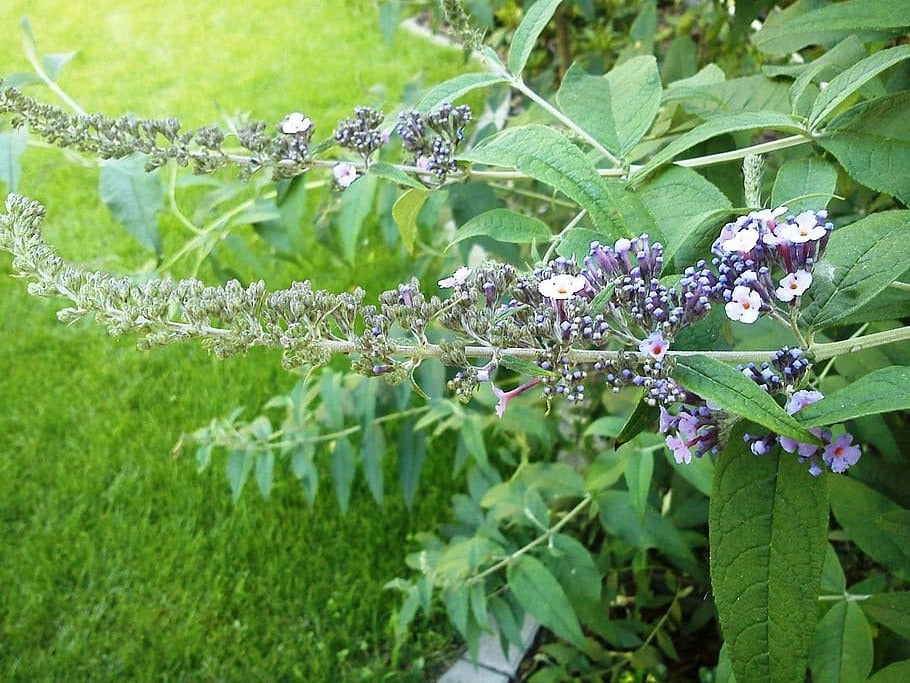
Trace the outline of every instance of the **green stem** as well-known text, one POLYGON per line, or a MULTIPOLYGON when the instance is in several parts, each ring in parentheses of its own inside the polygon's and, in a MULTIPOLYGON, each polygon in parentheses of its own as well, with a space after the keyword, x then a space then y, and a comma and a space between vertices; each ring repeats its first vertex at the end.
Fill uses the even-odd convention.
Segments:
POLYGON ((808 350, 813 353, 816 361, 826 360, 843 354, 856 352, 865 349, 903 341, 910 340, 910 325, 855 338, 834 342, 814 344, 808 350))

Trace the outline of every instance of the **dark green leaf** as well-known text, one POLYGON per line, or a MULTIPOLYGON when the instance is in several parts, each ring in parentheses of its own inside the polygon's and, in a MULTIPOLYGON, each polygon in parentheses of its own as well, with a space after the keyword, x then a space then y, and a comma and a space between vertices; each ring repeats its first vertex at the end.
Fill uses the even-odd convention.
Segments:
POLYGON ((819 440, 775 402, 773 398, 738 370, 718 360, 705 356, 687 356, 679 359, 674 376, 681 385, 706 400, 715 403, 728 413, 744 417, 765 427, 777 434, 789 436, 801 442, 819 444, 819 440))
POLYGON ((620 448, 624 449, 629 448, 633 451, 626 458, 625 480, 629 491, 633 507, 642 518, 646 514, 648 498, 654 467, 654 454, 650 449, 644 450, 633 447, 632 443, 627 443, 620 448))
POLYGON ((162 245, 157 222, 157 212, 164 207, 163 191, 158 174, 145 171, 145 157, 136 153, 128 157, 106 161, 102 166, 99 179, 99 196, 119 223, 144 247, 160 255, 162 250, 162 245))
POLYGON ((385 443, 384 434, 380 425, 373 423, 362 430, 362 434, 360 454, 364 473, 370 492, 377 503, 382 503, 384 495, 384 483, 382 463, 385 450, 385 443))
POLYGON ((275 459, 274 453, 270 448, 259 454, 256 460, 256 479, 259 490, 263 498, 267 500, 269 499, 273 484, 274 466, 275 459))
POLYGON ((587 644, 576 616, 564 591, 554 577, 538 559, 526 554, 519 557, 507 566, 507 580, 509 588, 520 605, 544 626, 582 650, 587 650, 587 644))
POLYGON ((640 183, 652 172, 662 165, 671 161, 687 150, 700 143, 723 134, 749 130, 774 130, 796 134, 804 133, 804 129, 797 119, 778 112, 744 112, 717 116, 687 132, 661 150, 632 176, 633 183, 640 183))
POLYGON ((803 157, 788 160, 779 168, 774 184, 769 205, 773 207, 787 206, 790 213, 797 214, 806 210, 818 210, 826 207, 833 195, 837 180, 837 168, 823 159, 816 157, 803 157))
POLYGON ((904 509, 884 513, 875 521, 879 528, 904 542, 910 544, 910 510, 904 509))
POLYGON ((822 7, 799 16, 792 20, 765 27, 754 36, 753 41, 760 50, 767 53, 782 54, 794 52, 808 45, 822 45, 833 41, 842 36, 861 31, 897 29, 904 30, 910 23, 910 5, 903 0, 851 0, 822 7))
POLYGON ((847 227, 836 229, 832 234, 825 256, 815 267, 812 285, 804 297, 801 316, 806 323, 817 330, 838 322, 860 308, 899 277, 905 270, 910 257, 910 241, 906 237, 907 224, 910 219, 910 211, 886 211, 868 216, 847 227))
POLYGON ((817 615, 820 578, 825 556, 828 513, 824 477, 812 478, 793 455, 776 453, 756 458, 742 440, 743 428, 738 428, 730 435, 728 444, 718 457, 710 506, 711 578, 720 624, 737 679, 743 681, 803 681, 817 615))
POLYGON ((533 124, 508 129, 497 135, 484 141, 464 156, 467 160, 479 163, 516 168, 532 177, 553 187, 572 199, 588 212, 595 225, 617 238, 631 235, 630 228, 635 225, 636 233, 653 222, 638 198, 617 181, 604 181, 584 153, 561 132, 543 125, 533 124))
POLYGON ((385 162, 373 162, 369 168, 369 173, 390 181, 400 185, 404 185, 419 190, 425 190, 425 187, 417 180, 395 166, 385 162))
POLYGON ((816 99, 809 116, 809 127, 814 130, 821 123, 842 103, 868 81, 895 64, 910 57, 910 45, 902 45, 880 51, 853 65, 833 78, 816 99))
POLYGON ((539 36, 550 20, 561 0, 537 0, 534 4, 527 8, 524 17, 512 36, 508 57, 508 66, 512 74, 519 75, 523 69, 539 36))
POLYGON ((861 40, 854 35, 850 35, 820 57, 808 64, 798 66, 800 70, 790 89, 789 98, 794 115, 807 113, 813 102, 809 101, 811 92, 807 91, 812 81, 832 78, 868 56, 867 52, 861 40))
POLYGON ((892 630, 903 638, 910 640, 910 592, 893 592, 887 593, 874 594, 859 603, 863 610, 874 620, 892 630))
POLYGON ((552 571, 574 606, 586 603, 600 604, 602 577, 588 549, 574 537, 564 534, 557 534, 552 537, 549 547, 549 554, 545 559, 547 565, 552 571))
POLYGON ((342 438, 335 442, 330 468, 339 505, 343 513, 347 511, 350 498, 351 485, 355 474, 356 462, 353 448, 348 438, 342 438))
POLYGON ((660 227, 663 235, 664 257, 665 263, 671 264, 679 248, 705 225, 713 222, 717 216, 732 211, 732 205, 724 193, 694 170, 675 166, 666 169, 644 183, 638 193, 646 207, 660 227))
POLYGON ((878 671, 871 677, 865 683, 906 683, 910 678, 910 659, 891 664, 878 671))
POLYGON ((495 209, 481 214, 459 227, 453 239, 452 245, 463 240, 480 236, 486 236, 501 242, 524 244, 529 244, 533 242, 544 243, 548 242, 552 235, 549 227, 538 219, 506 209, 495 209))
POLYGON ((517 648, 522 648, 524 644, 521 632, 521 625, 517 620, 511 608, 505 599, 498 597, 494 597, 489 600, 490 610, 495 620, 501 635, 501 641, 503 652, 507 655, 508 644, 512 644, 517 648))
POLYGON ((873 647, 872 636, 869 625, 862 611, 855 602, 836 602, 818 623, 810 653, 809 665, 815 681, 849 682, 865 680, 872 668, 873 660, 873 647))
POLYGON ((714 474, 714 464, 710 457, 695 458, 689 463, 678 463, 668 449, 665 449, 665 455, 668 462, 680 476, 700 492, 706 496, 710 497, 711 493, 714 474))
POLYGON ((434 87, 422 97, 415 109, 424 113, 435 109, 444 103, 452 103, 462 96, 475 89, 486 87, 506 81, 502 76, 484 72, 482 73, 469 73, 461 74, 434 87))
POLYGON ((499 364, 505 368, 522 375, 528 375, 540 377, 549 377, 555 373, 543 369, 533 361, 520 358, 513 356, 505 355, 500 358, 499 364))
POLYGON ((828 425, 867 415, 910 409, 910 367, 902 366, 894 366, 874 371, 845 387, 830 394, 820 401, 805 408, 797 414, 799 421, 808 426, 828 425))
POLYGON ((422 465, 426 456, 426 440, 423 434, 415 432, 413 428, 415 420, 411 419, 404 424, 399 433, 397 457, 398 461, 399 477, 406 505, 411 510, 419 482, 422 465))
POLYGON ((872 189, 895 196, 905 205, 910 204, 910 175, 904 171, 910 166, 910 117, 906 116, 910 101, 910 92, 905 91, 856 105, 830 122, 824 134, 818 137, 818 143, 837 158, 849 175, 858 182, 872 189))
POLYGON ((27 129, 22 128, 11 131, 0 133, 0 182, 6 183, 7 191, 11 193, 18 192, 21 170, 20 159, 27 146, 28 136, 27 129))
POLYGON ((888 567, 905 580, 910 578, 910 549, 896 537, 875 524, 875 520, 887 513, 903 509, 897 504, 861 482, 846 476, 830 476, 829 483, 831 508, 837 521, 843 528, 848 538, 872 559, 888 567))
POLYGON ((835 595, 842 596, 846 589, 846 579, 839 559, 836 552, 830 542, 827 546, 826 554, 821 579, 820 588, 822 592, 835 595))

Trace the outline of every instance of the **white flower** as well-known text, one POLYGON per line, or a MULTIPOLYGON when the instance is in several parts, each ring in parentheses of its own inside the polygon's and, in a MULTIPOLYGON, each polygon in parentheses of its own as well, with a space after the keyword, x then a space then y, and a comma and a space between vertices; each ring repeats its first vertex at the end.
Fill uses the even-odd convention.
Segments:
POLYGON ((333 168, 333 175, 338 186, 343 189, 349 187, 358 177, 358 173, 356 168, 353 164, 346 162, 339 162, 333 168))
POLYGON ((761 223, 766 227, 775 223, 777 217, 786 213, 789 207, 781 206, 773 209, 766 209, 750 212, 749 217, 750 218, 761 223))
POLYGON ((781 279, 779 288, 775 290, 775 294, 778 299, 785 302, 790 302, 794 298, 803 294, 812 283, 812 274, 805 270, 799 269, 781 279))
POLYGON ((559 274, 542 281, 538 285, 538 290, 540 294, 546 297, 557 300, 563 299, 569 299, 586 286, 587 281, 584 277, 579 275, 559 274))
POLYGON ((465 266, 461 266, 450 276, 438 281, 438 286, 444 288, 452 288, 459 284, 466 282, 468 276, 470 275, 471 269, 465 266))
POLYGON ((283 134, 293 134, 304 133, 310 130, 312 126, 312 121, 306 116, 299 112, 294 112, 285 116, 280 125, 280 129, 283 134))
POLYGON ((725 304, 725 311, 728 317, 733 320, 748 324, 754 323, 758 319, 762 300, 760 294, 756 291, 742 285, 734 287, 732 294, 731 301, 725 304))
POLYGON ((656 360, 662 360, 664 357, 669 346, 669 344, 659 330, 651 333, 648 337, 641 341, 639 345, 639 350, 641 354, 650 356, 656 360))
POLYGON ((781 227, 778 234, 782 238, 788 240, 793 243, 804 243, 813 240, 818 240, 825 236, 826 232, 824 226, 818 225, 816 212, 810 211, 806 211, 798 215, 794 218, 794 222, 781 227))
POLYGON ((759 232, 752 228, 746 228, 737 232, 730 238, 720 243, 722 250, 728 253, 733 252, 750 252, 756 245, 759 238, 759 232))

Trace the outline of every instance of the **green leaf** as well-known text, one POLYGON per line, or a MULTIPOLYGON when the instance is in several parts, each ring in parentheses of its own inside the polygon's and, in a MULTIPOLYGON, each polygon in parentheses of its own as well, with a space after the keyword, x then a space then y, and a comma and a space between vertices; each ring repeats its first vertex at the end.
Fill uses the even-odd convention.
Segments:
POLYGON ((524 644, 521 632, 521 626, 507 601, 499 597, 494 597, 489 600, 490 610, 495 620, 499 630, 503 653, 508 655, 508 644, 512 644, 517 648, 521 649, 524 644))
POLYGON ((523 375, 528 375, 540 377, 550 377, 554 375, 553 371, 545 370, 532 361, 509 355, 505 355, 500 358, 499 363, 502 367, 523 375))
POLYGON ((861 40, 854 35, 850 35, 820 57, 808 64, 800 66, 801 71, 790 87, 789 96, 792 112, 796 115, 803 113, 808 114, 808 109, 813 102, 804 102, 804 98, 810 85, 815 79, 832 78, 868 56, 867 52, 861 40))
POLYGON ((821 578, 820 589, 824 593, 842 596, 846 590, 846 578, 838 556, 832 545, 828 542, 827 546, 825 560, 821 578))
POLYGON ((684 387, 708 401, 715 403, 728 413, 744 417, 765 427, 777 434, 788 436, 804 443, 820 444, 820 440, 790 415, 756 384, 735 368, 707 356, 687 356, 678 359, 674 377, 684 387))
POLYGON ((411 189, 402 194, 396 201, 392 210, 393 217, 397 225, 403 242, 409 253, 413 254, 414 245, 418 230, 417 218, 429 195, 428 191, 424 189, 411 189))
POLYGON ((389 45, 393 44, 397 29, 400 22, 401 4, 401 0, 386 0, 379 4, 379 24, 380 30, 384 39, 389 45))
POLYGON ((865 683, 904 683, 910 679, 910 659, 894 663, 878 671, 871 677, 865 683))
POLYGON ((824 45, 850 33, 873 30, 905 29, 910 23, 910 5, 903 0, 851 0, 819 8, 801 15, 792 20, 764 27, 754 36, 753 42, 762 52, 776 54, 792 53, 808 45, 824 45))
POLYGON ((749 130, 774 130, 796 134, 805 133, 804 128, 796 118, 777 112, 743 112, 726 115, 720 115, 709 120, 684 134, 662 149, 643 166, 632 175, 632 183, 639 183, 660 166, 674 159, 683 152, 700 143, 723 134, 749 130))
POLYGON ((274 466, 275 458, 272 449, 268 449, 259 454, 256 460, 256 479, 259 490, 263 498, 268 500, 270 495, 273 484, 274 466))
POLYGON ((425 190, 425 187, 417 180, 395 166, 385 162, 373 162, 369 168, 369 173, 398 184, 419 190, 425 190))
POLYGON ((611 449, 607 449, 598 454, 586 473, 585 487, 589 492, 598 493, 609 488, 623 477, 625 471, 627 452, 620 453, 611 449))
POLYGON ((43 56, 42 65, 45 72, 52 81, 56 81, 64 67, 78 54, 78 50, 66 53, 54 53, 43 56))
POLYGON ((411 510, 420 478, 421 468, 426 456, 426 440, 422 434, 418 434, 414 429, 415 420, 411 419, 404 423, 399 433, 397 454, 398 458, 399 479, 407 508, 411 510))
POLYGON ((384 434, 380 425, 373 423, 362 430, 360 454, 364 473, 368 487, 375 501, 381 504, 384 496, 384 483, 382 463, 385 450, 385 443, 384 434))
POLYGON ((416 109, 422 112, 428 112, 437 108, 444 103, 453 103, 459 98, 475 89, 502 83, 506 80, 503 76, 485 72, 479 73, 469 73, 461 74, 440 84, 435 86, 426 93, 417 104, 416 109))
POLYGON ((905 580, 910 578, 910 550, 897 538, 873 522, 884 514, 903 509, 894 502, 861 482, 847 476, 830 476, 829 483, 831 508, 837 521, 843 528, 848 538, 852 541, 866 554, 874 560, 888 567, 905 580))
POLYGON ((813 676, 813 680, 850 683, 865 680, 872 668, 873 660, 873 646, 871 630, 861 609, 855 602, 836 602, 818 623, 809 657, 809 663, 813 676))
POLYGON ((836 323, 859 309, 898 278, 905 271, 910 255, 910 241, 906 237, 906 229, 910 216, 910 211, 885 211, 868 216, 846 227, 836 229, 832 234, 824 258, 815 266, 812 284, 803 299, 801 317, 811 328, 820 329, 836 323))
POLYGON ((714 473, 714 464, 710 457, 695 458, 689 463, 678 463, 668 449, 665 449, 665 455, 668 462, 674 469, 676 473, 704 495, 710 497, 711 493, 714 473))
POLYGON ((711 224, 720 215, 732 211, 732 204, 724 193, 694 170, 677 166, 666 169, 644 183, 637 193, 663 232, 664 263, 671 264, 675 255, 683 244, 700 233, 700 227, 711 224))
POLYGON ((903 638, 910 640, 910 592, 875 593, 867 599, 860 602, 862 609, 875 621, 887 627, 903 638))
POLYGON ((291 468, 293 473, 298 479, 304 491, 305 497, 311 506, 315 500, 319 482, 319 475, 314 460, 315 449, 312 441, 306 441, 295 449, 291 454, 291 468))
POLYGON ((105 161, 101 169, 99 179, 99 196, 120 224, 144 247, 160 256, 162 252, 162 245, 157 222, 157 212, 164 207, 163 189, 158 174, 145 171, 145 156, 134 154, 124 158, 105 161))
POLYGON ((486 236, 501 242, 524 244, 529 244, 533 242, 544 243, 548 242, 552 236, 550 229, 546 224, 538 219, 506 209, 495 209, 481 214, 470 220, 458 229, 451 244, 455 244, 466 239, 482 236, 486 236))
POLYGON ((339 233, 338 237, 342 255, 348 263, 354 264, 358 244, 364 221, 371 214, 379 178, 375 175, 367 174, 356 181, 342 192, 341 205, 335 224, 339 233))
POLYGON ((546 559, 547 563, 574 606, 583 603, 599 603, 602 589, 602 576, 589 550, 574 537, 564 534, 556 534, 551 539, 549 546, 549 555, 546 559))
POLYGON ((898 538, 904 542, 910 544, 910 510, 904 509, 891 511, 880 516, 876 521, 877 526, 884 531, 898 538))
POLYGON ((903 91, 898 93, 855 105, 829 123, 824 134, 817 138, 818 143, 837 158, 849 175, 858 182, 872 189, 895 196, 905 205, 910 204, 910 174, 905 172, 910 165, 910 117, 905 116, 910 103, 910 92, 903 91))
POLYGON ((711 581, 721 627, 737 681, 803 681, 817 616, 820 579, 825 556, 828 519, 825 477, 811 478, 793 455, 776 453, 756 458, 742 440, 743 430, 740 426, 731 433, 727 446, 718 457, 709 513, 711 581))
POLYGON ((27 146, 28 136, 27 129, 21 128, 7 132, 0 133, 0 182, 6 183, 7 191, 11 193, 18 192, 21 170, 20 159, 27 146))
POLYGON ((349 504, 351 487, 354 478, 356 463, 353 447, 347 438, 342 438, 335 442, 330 468, 331 474, 334 481, 336 493, 342 513, 346 512, 349 504))
POLYGON ((508 64, 510 72, 516 76, 521 73, 539 36, 552 17, 561 0, 538 0, 527 9, 521 22, 513 34, 508 55, 508 64))
POLYGON ((874 371, 800 411, 797 415, 798 420, 808 426, 828 425, 867 415, 910 409, 910 366, 893 366, 874 371))
POLYGON ((633 446, 631 442, 622 446, 621 449, 631 448, 632 452, 626 458, 625 478, 633 506, 640 517, 644 517, 647 509, 649 492, 654 468, 654 461, 653 450, 642 450, 633 446))
POLYGON ((855 64, 833 78, 829 83, 826 89, 821 92, 815 101, 809 116, 809 128, 814 130, 842 103, 868 81, 895 64, 910 57, 910 45, 902 45, 880 51, 855 64))
POLYGON ((515 168, 544 183, 550 185, 575 201, 588 212, 595 225, 617 238, 630 235, 632 226, 638 231, 645 228, 648 215, 641 202, 618 181, 608 182, 602 178, 585 154, 562 133, 552 128, 538 124, 532 124, 507 129, 495 136, 487 139, 464 155, 467 160, 478 163, 515 168))
POLYGON ((545 627, 583 651, 587 649, 587 644, 576 616, 564 591, 554 577, 540 561, 526 553, 510 563, 507 568, 507 583, 513 595, 521 606, 545 627))
POLYGON ((231 488, 233 503, 238 502, 253 465, 253 455, 249 452, 245 450, 236 450, 229 453, 226 462, 226 474, 231 488))
POLYGON ((769 205, 773 207, 786 206, 794 215, 806 210, 818 210, 826 207, 833 195, 837 180, 837 168, 823 159, 811 156, 788 160, 779 168, 773 188, 769 205))
POLYGON ((557 95, 557 102, 565 113, 612 152, 623 158, 629 154, 650 128, 660 108, 662 88, 655 57, 648 55, 633 58, 616 67, 604 76, 591 76, 575 64, 568 71, 557 95), (621 95, 614 98, 614 93, 621 95))

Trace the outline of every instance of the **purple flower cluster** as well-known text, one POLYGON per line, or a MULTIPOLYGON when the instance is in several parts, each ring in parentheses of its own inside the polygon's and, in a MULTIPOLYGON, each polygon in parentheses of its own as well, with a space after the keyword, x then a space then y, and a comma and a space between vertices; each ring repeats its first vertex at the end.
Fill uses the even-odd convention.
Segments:
POLYGON ((412 155, 412 162, 419 170, 431 172, 440 183, 451 173, 457 171, 457 165, 454 158, 455 151, 465 136, 465 127, 472 119, 470 108, 465 105, 454 107, 448 103, 444 103, 437 110, 426 115, 414 110, 400 113, 396 131, 402 140, 404 148, 412 155))
POLYGON ((378 129, 384 120, 384 113, 371 107, 359 106, 354 109, 354 118, 345 118, 339 125, 334 134, 335 141, 341 146, 352 150, 360 154, 367 163, 372 156, 389 138, 378 129))
POLYGON ((675 416, 661 405, 659 425, 661 433, 667 434, 666 444, 672 452, 677 463, 684 464, 690 463, 693 456, 699 458, 707 453, 716 454, 721 450, 720 435, 720 413, 710 404, 693 394, 685 392, 681 407, 675 416))
POLYGON ((795 215, 786 215, 787 206, 753 212, 725 225, 711 249, 717 256, 712 260, 719 273, 712 289, 714 297, 725 302, 725 311, 730 319, 745 323, 754 323, 762 312, 772 311, 779 302, 795 305, 812 283, 812 268, 826 247, 834 224, 827 221, 827 211, 805 211, 795 215), (775 282, 773 275, 783 272, 783 276, 775 282))

